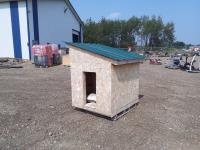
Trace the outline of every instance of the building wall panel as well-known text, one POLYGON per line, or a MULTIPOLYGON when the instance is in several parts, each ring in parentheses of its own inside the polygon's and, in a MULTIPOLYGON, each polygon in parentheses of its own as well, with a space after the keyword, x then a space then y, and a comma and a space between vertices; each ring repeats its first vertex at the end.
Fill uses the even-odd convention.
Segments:
POLYGON ((21 35, 19 22, 19 18, 18 3, 17 1, 11 1, 10 4, 11 19, 12 29, 13 42, 14 50, 14 57, 17 58, 21 59, 22 57, 21 39, 21 35))
POLYGON ((80 24, 67 6, 64 0, 58 0, 54 1, 50 0, 39 0, 38 3, 38 17, 39 31, 40 43, 43 44, 47 42, 52 43, 61 44, 61 46, 65 46, 65 45, 64 41, 68 42, 72 42, 72 29, 79 31, 80 31, 80 24))
POLYGON ((25 59, 29 59, 29 52, 28 41, 29 43, 28 38, 28 34, 27 19, 26 4, 26 2, 24 1, 20 1, 18 2, 19 16, 20 29, 21 35, 21 40, 22 54, 22 58, 25 59))
POLYGON ((26 2, 25 0, 23 1, 18 1, 20 2, 15 1, 7 2, 0 3, 0 52, 0 57, 19 58, 25 59, 29 59, 29 55, 28 38, 27 16, 26 7, 26 2))
POLYGON ((12 40, 13 42, 12 29, 11 19, 10 8, 10 3, 8 2, 4 2, 6 3, 0 3, 0 57, 7 57, 14 58, 14 48, 13 44, 12 40))

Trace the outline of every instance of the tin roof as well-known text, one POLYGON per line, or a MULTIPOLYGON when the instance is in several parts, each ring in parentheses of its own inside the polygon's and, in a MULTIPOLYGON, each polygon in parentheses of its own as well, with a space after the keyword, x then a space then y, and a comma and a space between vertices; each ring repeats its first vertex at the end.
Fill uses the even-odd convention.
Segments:
POLYGON ((131 61, 138 62, 144 59, 144 57, 136 53, 130 52, 128 52, 124 50, 117 48, 115 48, 99 44, 82 43, 67 43, 68 45, 79 48, 86 51, 102 56, 106 57, 116 61, 131 61))

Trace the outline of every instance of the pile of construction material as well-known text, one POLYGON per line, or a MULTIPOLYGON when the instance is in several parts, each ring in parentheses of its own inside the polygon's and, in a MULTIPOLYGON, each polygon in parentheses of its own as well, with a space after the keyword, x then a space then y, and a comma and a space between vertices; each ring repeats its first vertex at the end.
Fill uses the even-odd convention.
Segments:
POLYGON ((149 62, 149 64, 154 65, 162 65, 162 61, 159 59, 150 59, 149 62))
POLYGON ((167 65, 166 63, 165 68, 172 69, 179 69, 180 68, 180 64, 181 62, 180 57, 173 57, 169 59, 167 65))
POLYGON ((18 59, 4 58, 0 58, 0 69, 4 69, 19 68, 24 68, 22 67, 24 66, 20 65, 26 61, 20 60, 22 59, 18 59))
POLYGON ((58 49, 58 45, 54 44, 47 44, 43 45, 35 45, 32 47, 32 51, 34 59, 34 63, 36 67, 50 67, 56 65, 60 65, 61 63, 61 55, 59 53, 58 49))
POLYGON ((180 69, 184 71, 186 71, 192 73, 200 73, 200 59, 198 58, 198 54, 196 53, 194 53, 192 57, 187 56, 189 55, 181 56, 183 55, 179 56, 175 56, 171 57, 167 65, 165 65, 165 68, 172 69, 180 69), (183 57, 185 57, 185 61, 184 62, 183 57), (190 58, 190 62, 188 61, 190 58))

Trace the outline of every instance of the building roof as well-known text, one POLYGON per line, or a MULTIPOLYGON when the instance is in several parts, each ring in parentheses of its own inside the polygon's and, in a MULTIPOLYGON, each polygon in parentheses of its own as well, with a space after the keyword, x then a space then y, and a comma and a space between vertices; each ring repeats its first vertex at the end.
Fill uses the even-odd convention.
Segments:
MULTIPOLYGON (((67 6, 68 6, 70 10, 73 14, 77 20, 78 20, 81 25, 84 25, 83 21, 81 19, 78 14, 69 0, 63 0, 65 1, 67 6)), ((14 1, 17 1, 15 0, 0 0, 0 2, 14 1)), ((17 0, 19 1, 21 0, 17 0)))
POLYGON ((66 43, 70 46, 78 48, 95 54, 111 59, 115 61, 121 62, 122 61, 126 61, 126 63, 140 62, 143 61, 144 57, 136 53, 130 52, 128 52, 124 50, 117 48, 115 48, 99 44, 82 43, 66 43))

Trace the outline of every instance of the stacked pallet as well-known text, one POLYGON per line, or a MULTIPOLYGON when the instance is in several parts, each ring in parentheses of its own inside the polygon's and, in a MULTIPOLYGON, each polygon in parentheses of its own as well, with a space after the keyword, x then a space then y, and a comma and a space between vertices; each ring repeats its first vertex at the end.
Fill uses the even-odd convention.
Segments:
POLYGON ((55 44, 47 44, 43 45, 35 45, 32 47, 32 51, 34 58, 34 62, 35 66, 42 67, 50 67, 54 65, 59 65, 60 63, 60 54, 58 52, 58 46, 55 44))

